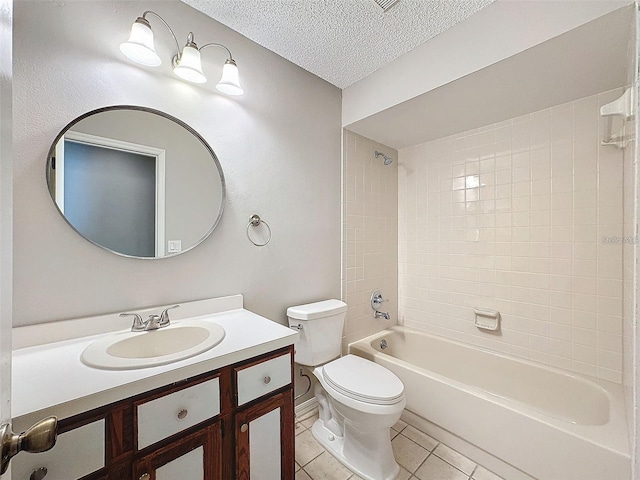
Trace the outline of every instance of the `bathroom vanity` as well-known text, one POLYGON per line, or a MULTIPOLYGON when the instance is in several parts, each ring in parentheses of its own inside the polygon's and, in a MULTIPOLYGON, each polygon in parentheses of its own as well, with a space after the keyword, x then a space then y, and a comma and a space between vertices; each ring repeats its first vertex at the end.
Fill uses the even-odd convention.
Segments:
MULTIPOLYGON (((12 460, 12 479, 17 480, 171 480, 256 479, 294 479, 293 344, 299 335, 293 330, 242 309, 242 296, 183 304, 183 316, 208 310, 215 312, 198 316, 199 320, 217 322, 226 332, 224 340, 210 350, 190 358, 166 365, 132 370, 100 370, 81 364, 79 353, 104 334, 68 339, 46 344, 24 346, 14 351, 14 410, 19 412, 14 421, 14 430, 24 429, 35 420, 53 414, 59 418, 57 443, 51 451, 38 454, 21 453, 12 460)), ((23 342, 29 332, 17 332, 17 343, 23 342)), ((66 323, 61 329, 67 329, 73 325, 66 323)), ((92 325, 101 319, 94 316, 92 325)))

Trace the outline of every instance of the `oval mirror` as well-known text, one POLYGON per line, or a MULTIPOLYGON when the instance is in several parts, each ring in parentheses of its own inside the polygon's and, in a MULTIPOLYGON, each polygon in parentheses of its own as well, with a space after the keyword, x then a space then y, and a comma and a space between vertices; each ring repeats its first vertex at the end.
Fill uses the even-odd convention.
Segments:
POLYGON ((48 154, 46 174, 49 192, 58 209, 70 226, 86 239, 99 246, 120 255, 139 258, 160 258, 187 251, 202 242, 214 229, 221 217, 225 201, 225 183, 222 170, 214 151, 199 134, 185 123, 163 112, 137 106, 114 106, 91 111, 72 121, 56 138, 48 154))

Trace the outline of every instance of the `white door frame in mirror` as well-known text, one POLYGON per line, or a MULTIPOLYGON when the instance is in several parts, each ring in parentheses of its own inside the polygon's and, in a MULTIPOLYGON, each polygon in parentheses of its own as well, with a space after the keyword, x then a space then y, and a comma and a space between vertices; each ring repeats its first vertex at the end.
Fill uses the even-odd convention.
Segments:
POLYGON ((60 211, 64 215, 64 142, 68 141, 130 153, 139 154, 155 158, 155 174, 156 192, 155 205, 155 256, 165 256, 165 177, 166 173, 165 162, 166 153, 164 149, 85 133, 69 130, 57 143, 55 149, 55 165, 56 169, 55 184, 55 201, 60 211))

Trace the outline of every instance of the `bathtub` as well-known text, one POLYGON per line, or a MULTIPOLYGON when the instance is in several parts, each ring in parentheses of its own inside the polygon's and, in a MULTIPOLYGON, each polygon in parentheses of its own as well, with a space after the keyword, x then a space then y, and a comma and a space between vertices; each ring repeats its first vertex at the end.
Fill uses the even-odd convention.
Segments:
POLYGON ((509 480, 532 479, 549 480, 628 480, 630 476, 630 458, 622 386, 613 383, 587 379, 576 374, 481 349, 401 326, 396 326, 349 345, 349 352, 379 363, 395 373, 405 384, 407 407, 403 418, 509 480), (382 339, 388 347, 381 349, 382 339))

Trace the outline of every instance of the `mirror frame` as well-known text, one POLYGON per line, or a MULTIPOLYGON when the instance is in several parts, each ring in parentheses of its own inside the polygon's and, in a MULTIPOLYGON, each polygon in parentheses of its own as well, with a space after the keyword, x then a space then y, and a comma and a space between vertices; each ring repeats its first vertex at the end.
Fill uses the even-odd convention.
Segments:
POLYGON ((102 249, 122 257, 145 260, 159 260, 176 257, 191 250, 206 240, 211 234, 220 222, 226 203, 226 186, 224 174, 219 161, 215 153, 209 144, 199 133, 186 123, 171 115, 161 111, 152 108, 133 105, 113 105, 100 108, 87 112, 68 123, 55 138, 47 154, 47 158, 45 168, 45 177, 48 193, 57 211, 64 220, 81 238, 102 249), (99 113, 117 110, 132 110, 145 112, 155 114, 172 121, 186 130, 199 140, 210 155, 217 169, 221 182, 221 204, 217 217, 208 231, 195 243, 188 248, 175 254, 158 257, 145 257, 130 255, 113 250, 89 239, 80 233, 75 227, 64 215, 56 203, 51 193, 50 175, 51 165, 57 144, 64 135, 75 125, 86 118, 99 113))

